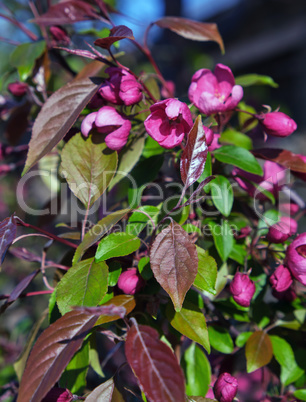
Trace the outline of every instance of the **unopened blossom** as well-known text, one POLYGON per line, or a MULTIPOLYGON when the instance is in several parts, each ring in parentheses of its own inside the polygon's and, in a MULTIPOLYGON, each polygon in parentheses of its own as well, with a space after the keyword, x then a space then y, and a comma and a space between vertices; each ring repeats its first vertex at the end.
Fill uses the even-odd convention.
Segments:
POLYGON ((67 389, 54 387, 48 393, 42 400, 41 402, 70 402, 73 400, 73 396, 71 392, 67 389))
POLYGON ((239 85, 235 85, 235 80, 230 68, 222 64, 217 64, 213 73, 210 69, 200 69, 193 75, 191 84, 189 88, 188 94, 190 101, 194 103, 201 112, 207 115, 226 112, 235 108, 243 97, 243 88, 239 85))
POLYGON ((302 233, 289 245, 286 251, 285 265, 289 268, 293 276, 306 287, 306 233, 302 233))
POLYGON ((290 135, 297 129, 297 125, 294 120, 285 114, 281 112, 269 112, 271 113, 262 114, 258 116, 259 121, 263 128, 266 134, 278 137, 286 137, 290 135))
POLYGON ((109 78, 105 80, 104 84, 100 87, 99 92, 102 97, 106 100, 110 102, 118 105, 123 104, 129 106, 137 103, 142 100, 142 85, 138 82, 134 76, 125 70, 120 68, 114 67, 109 67, 104 71, 109 74, 109 78))
POLYGON ((163 147, 169 149, 174 147, 182 142, 184 135, 188 133, 192 127, 193 123, 191 112, 186 104, 176 99, 165 99, 167 100, 159 101, 150 107, 151 114, 147 118, 144 123, 146 129, 149 135, 163 147))
POLYGON ((128 119, 117 112, 115 108, 108 106, 104 106, 97 112, 90 113, 83 121, 81 127, 81 131, 83 135, 87 137, 90 131, 95 128, 98 132, 103 134, 107 134, 105 138, 105 142, 108 147, 113 150, 119 150, 126 144, 131 128, 131 123, 128 119))
POLYGON ((10 83, 8 86, 8 91, 12 94, 17 97, 20 97, 26 94, 28 86, 26 83, 15 81, 17 82, 10 83))
POLYGON ((297 297, 297 295, 293 287, 293 285, 286 290, 282 292, 279 292, 274 289, 272 290, 272 294, 276 299, 288 302, 290 302, 294 301, 297 297))
POLYGON ((280 265, 271 276, 270 278, 270 282, 272 286, 273 289, 278 292, 283 292, 287 290, 291 285, 293 281, 292 278, 291 274, 288 268, 287 269, 284 265, 280 265))
POLYGON ((281 217, 280 221, 270 227, 267 236, 267 240, 272 243, 276 243, 277 244, 285 242, 289 237, 296 233, 297 229, 297 222, 293 219, 289 217, 281 217))
POLYGON ((215 398, 220 402, 232 402, 236 395, 238 390, 238 382, 236 378, 225 372, 220 375, 214 385, 213 389, 215 398))
POLYGON ((256 289, 254 282, 249 278, 248 274, 237 272, 234 277, 230 284, 230 291, 236 303, 243 307, 247 307, 249 306, 256 289))
POLYGON ((121 274, 118 281, 118 288, 122 290, 123 293, 132 295, 140 291, 143 287, 145 283, 143 279, 139 274, 137 268, 133 267, 134 268, 130 268, 122 273, 121 274))

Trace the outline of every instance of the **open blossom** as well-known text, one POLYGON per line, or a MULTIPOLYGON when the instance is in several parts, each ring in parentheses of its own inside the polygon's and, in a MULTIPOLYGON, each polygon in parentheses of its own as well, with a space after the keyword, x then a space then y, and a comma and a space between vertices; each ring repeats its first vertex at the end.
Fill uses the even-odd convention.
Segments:
POLYGON ((146 129, 149 135, 163 147, 169 149, 174 147, 182 142, 185 134, 189 132, 192 127, 193 123, 191 112, 186 104, 176 99, 167 99, 156 103, 150 107, 151 114, 147 118, 144 123, 146 129))
POLYGON ((289 245, 286 251, 286 255, 285 264, 289 269, 294 277, 306 287, 306 233, 302 233, 289 245))
POLYGON ((272 243, 276 243, 276 244, 285 242, 289 237, 296 233, 297 229, 297 222, 293 219, 289 217, 281 217, 280 221, 270 227, 267 236, 267 240, 272 243))
POLYGON ((222 64, 217 64, 215 68, 214 73, 208 69, 200 69, 193 75, 191 84, 188 93, 189 98, 203 114, 209 115, 221 112, 222 113, 234 109, 243 97, 243 88, 239 85, 235 85, 235 80, 230 68, 222 64))
POLYGON ((214 394, 218 401, 221 402, 232 402, 236 395, 238 390, 238 381, 236 378, 225 372, 220 375, 215 383, 213 388, 214 394))
POLYGON ((119 150, 126 144, 131 128, 131 122, 126 118, 120 114, 112 107, 108 106, 104 106, 97 112, 90 113, 83 121, 81 127, 81 131, 83 135, 87 137, 90 131, 95 127, 99 133, 107 134, 105 138, 105 142, 108 147, 113 150, 119 150))
POLYGON ((139 274, 137 268, 132 267, 134 268, 130 268, 122 273, 121 274, 118 281, 118 288, 122 290, 124 292, 123 293, 132 295, 140 291, 143 287, 145 283, 143 279, 139 274))
POLYGON ((142 85, 138 82, 134 76, 125 70, 120 68, 114 67, 109 67, 104 71, 109 74, 109 78, 105 82, 100 88, 99 91, 100 95, 106 100, 110 102, 118 105, 123 104, 127 106, 133 105, 141 101, 142 97, 142 85))
POLYGON ((250 303, 253 296, 256 290, 254 282, 249 278, 248 274, 237 272, 234 277, 230 285, 230 290, 234 300, 238 304, 244 307, 246 307, 250 306, 250 303))
POLYGON ((294 120, 285 114, 281 112, 269 112, 271 113, 262 114, 258 116, 260 124, 261 124, 266 134, 279 137, 286 137, 290 135, 297 129, 297 125, 294 120))
POLYGON ((287 290, 291 285, 293 281, 289 269, 282 265, 280 265, 271 276, 270 278, 270 282, 274 290, 278 292, 283 292, 287 290))

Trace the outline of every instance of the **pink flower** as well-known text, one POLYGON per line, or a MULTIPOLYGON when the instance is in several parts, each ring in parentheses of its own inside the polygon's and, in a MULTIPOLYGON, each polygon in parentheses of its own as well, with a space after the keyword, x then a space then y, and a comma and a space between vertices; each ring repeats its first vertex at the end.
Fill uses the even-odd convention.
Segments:
POLYGON ((131 122, 126 118, 120 114, 112 107, 108 106, 104 106, 97 112, 93 112, 86 116, 82 123, 81 127, 81 131, 83 135, 87 137, 90 131, 95 127, 99 133, 108 134, 105 138, 105 142, 108 147, 113 150, 119 150, 126 144, 131 128, 131 122))
POLYGON ((132 267, 134 268, 129 268, 128 270, 123 272, 120 276, 118 282, 118 288, 122 290, 124 292, 123 293, 132 295, 140 291, 143 287, 145 283, 145 282, 142 277, 138 274, 138 272, 137 268, 132 267))
POLYGON ((42 400, 41 402, 69 402, 73 400, 73 396, 71 392, 67 389, 63 388, 59 388, 53 387, 48 393, 42 400))
POLYGON ((278 292, 283 292, 287 290, 291 285, 293 281, 292 278, 290 271, 284 266, 280 265, 271 276, 270 278, 270 282, 272 286, 273 289, 278 292))
POLYGON ((289 217, 281 217, 280 221, 270 227, 267 236, 267 240, 272 243, 276 243, 276 244, 285 242, 289 237, 296 233, 297 229, 297 222, 289 217))
POLYGON ((281 203, 279 206, 279 210, 287 215, 291 216, 292 215, 296 214, 299 210, 299 206, 293 202, 289 203, 281 203))
POLYGON ((306 233, 302 233, 290 244, 286 251, 286 255, 285 264, 290 270, 293 276, 306 287, 306 233))
POLYGON ((248 307, 255 292, 255 285, 253 281, 249 278, 248 274, 244 274, 239 272, 237 272, 234 277, 230 285, 230 291, 236 303, 244 307, 248 307))
POLYGON ((19 97, 20 97, 26 94, 28 86, 26 83, 20 82, 17 81, 17 82, 10 83, 8 86, 8 91, 12 93, 14 96, 19 97))
POLYGON ((274 289, 272 290, 272 294, 276 299, 285 301, 290 302, 291 302, 295 300, 297 296, 295 291, 292 286, 286 290, 282 292, 279 292, 274 289))
POLYGON ((100 95, 106 100, 110 102, 118 105, 123 104, 129 106, 137 103, 142 100, 142 85, 138 82, 134 76, 125 70, 115 67, 109 67, 104 71, 109 74, 109 78, 105 82, 100 88, 99 91, 100 95))
POLYGON ((269 112, 271 113, 262 114, 257 116, 265 132, 269 135, 280 137, 286 137, 290 135, 297 129, 297 125, 294 120, 285 114, 281 112, 269 112))
POLYGON ((207 69, 200 69, 193 75, 191 84, 188 93, 189 98, 201 112, 207 115, 218 113, 222 113, 234 109, 243 97, 243 88, 239 85, 235 85, 235 80, 230 68, 222 64, 217 64, 213 73, 207 69))
POLYGON ((215 383, 213 388, 215 397, 216 397, 219 402, 232 402, 237 393, 238 389, 238 382, 236 378, 225 372, 220 375, 215 383))
POLYGON ((186 104, 176 99, 165 99, 167 100, 159 101, 150 107, 151 114, 147 118, 144 123, 146 129, 149 135, 163 147, 169 149, 174 147, 182 142, 185 134, 189 132, 193 124, 191 112, 186 104))

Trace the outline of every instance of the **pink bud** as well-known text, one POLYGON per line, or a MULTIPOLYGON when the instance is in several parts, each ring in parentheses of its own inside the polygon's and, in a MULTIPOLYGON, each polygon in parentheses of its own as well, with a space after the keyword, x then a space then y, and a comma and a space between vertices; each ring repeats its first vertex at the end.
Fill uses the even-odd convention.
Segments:
POLYGON ((280 265, 275 271, 270 278, 270 282, 274 290, 278 292, 283 292, 287 290, 291 285, 293 281, 292 278, 290 271, 284 266, 280 265))
POLYGON ((59 388, 53 387, 48 393, 42 400, 41 402, 69 402, 73 400, 73 396, 71 392, 67 389, 63 388, 59 388))
POLYGON ((188 133, 192 127, 193 124, 191 112, 186 104, 176 99, 167 99, 156 103, 150 107, 151 114, 147 118, 144 123, 146 129, 149 135, 163 147, 169 149, 174 147, 182 142, 184 135, 188 133))
POLYGON ((122 290, 124 292, 123 293, 132 295, 139 292, 143 287, 145 285, 145 281, 143 279, 139 274, 137 268, 133 267, 134 268, 129 268, 128 270, 123 272, 120 276, 118 282, 118 288, 122 290))
POLYGON ((281 220, 277 223, 271 226, 267 235, 267 240, 272 243, 276 243, 276 244, 285 242, 290 236, 296 233, 297 227, 297 223, 295 220, 288 217, 281 217, 281 220))
POLYGON ((63 43, 68 44, 70 43, 70 39, 68 35, 66 30, 63 27, 59 26, 50 26, 50 32, 53 38, 56 42, 59 42, 63 43))
POLYGON ((290 244, 286 251, 286 255, 285 264, 290 270, 293 276, 306 287, 306 233, 302 233, 290 244))
POLYGON ((219 402, 232 402, 237 393, 238 389, 238 382, 236 378, 225 372, 219 376, 213 387, 215 397, 217 398, 219 402))
POLYGON ((248 274, 244 274, 239 272, 237 272, 234 277, 230 285, 230 292, 231 292, 236 303, 244 307, 248 307, 255 292, 256 288, 254 282, 249 278, 248 274))
POLYGON ((203 126, 205 133, 206 142, 207 146, 210 146, 212 143, 214 139, 214 134, 213 130, 205 126, 203 126))
POLYGON ((290 135, 297 129, 297 125, 294 120, 285 114, 281 112, 271 112, 257 116, 259 119, 259 121, 263 127, 265 132, 269 135, 280 137, 285 137, 290 135))
POLYGON ((288 289, 282 292, 277 292, 276 289, 274 289, 272 290, 272 294, 276 299, 285 301, 290 302, 294 301, 295 300, 297 296, 293 288, 291 287, 288 288, 288 289))
POLYGON ((246 227, 241 228, 238 234, 236 235, 235 236, 236 239, 241 239, 246 237, 252 232, 252 228, 250 226, 246 226, 246 227))
POLYGON ((281 203, 279 206, 279 210, 284 213, 290 216, 293 215, 295 215, 299 210, 299 206, 296 204, 292 202, 290 203, 281 203))
POLYGON ((20 97, 26 94, 28 86, 26 83, 20 82, 9 83, 8 88, 9 92, 11 92, 14 96, 19 97, 20 97))

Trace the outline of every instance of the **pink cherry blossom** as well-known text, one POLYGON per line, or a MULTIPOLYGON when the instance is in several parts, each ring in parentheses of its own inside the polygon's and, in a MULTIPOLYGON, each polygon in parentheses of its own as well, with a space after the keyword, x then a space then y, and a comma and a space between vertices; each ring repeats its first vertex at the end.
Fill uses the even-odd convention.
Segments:
POLYGON ((290 270, 293 276, 306 287, 306 233, 302 233, 289 245, 286 251, 286 255, 285 264, 290 270))
POLYGON ((147 118, 144 123, 146 129, 149 135, 163 147, 169 149, 174 147, 182 142, 184 135, 188 133, 192 127, 193 124, 191 112, 186 104, 176 99, 167 99, 156 103, 150 107, 151 114, 147 118))
POLYGON ((262 114, 258 116, 260 122, 266 134, 278 137, 286 137, 290 135, 297 129, 297 125, 294 120, 285 114, 281 112, 269 112, 271 113, 262 114))
POLYGON ((280 265, 271 276, 270 278, 270 282, 274 290, 278 292, 283 292, 287 290, 291 285, 293 281, 292 282, 292 277, 290 272, 289 269, 282 265, 280 265))
POLYGON ((235 80, 230 68, 222 64, 217 64, 213 73, 208 69, 200 69, 193 75, 191 84, 188 93, 189 98, 201 112, 207 115, 218 113, 222 113, 234 109, 243 97, 243 88, 239 85, 235 85, 235 80))

